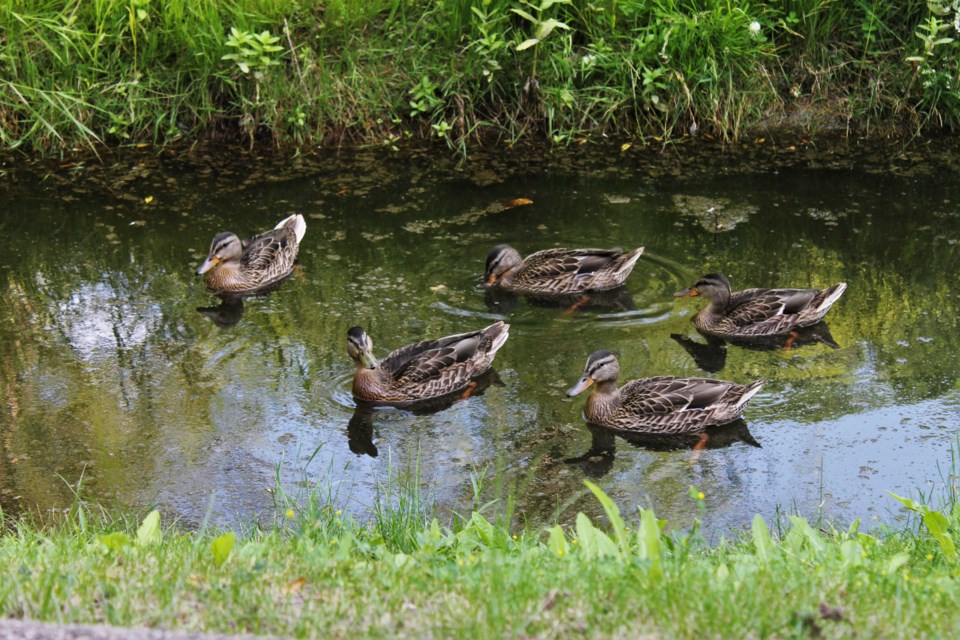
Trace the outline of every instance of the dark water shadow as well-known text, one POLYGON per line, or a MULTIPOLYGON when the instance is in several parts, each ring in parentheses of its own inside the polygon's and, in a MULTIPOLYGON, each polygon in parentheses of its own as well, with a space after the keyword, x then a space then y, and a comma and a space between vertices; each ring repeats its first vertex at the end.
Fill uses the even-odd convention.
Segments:
MULTIPOLYGON (((466 400, 464 389, 449 394, 399 407, 388 407, 371 402, 356 399, 356 407, 347 426, 348 445, 351 452, 358 455, 365 455, 376 458, 379 452, 374 440, 376 415, 383 411, 403 411, 413 415, 430 415, 443 410, 462 400, 466 400)), ((481 395, 492 386, 506 386, 497 373, 492 367, 472 381, 477 384, 470 390, 468 398, 481 395)))
POLYGON ((761 444, 752 436, 744 419, 739 419, 728 424, 711 427, 702 433, 678 434, 658 434, 615 431, 603 426, 590 423, 586 424, 591 433, 591 445, 587 452, 579 456, 565 459, 565 463, 581 467, 589 477, 600 477, 607 474, 613 467, 616 451, 617 437, 637 448, 660 452, 693 450, 702 442, 699 449, 722 449, 738 443, 743 443, 752 447, 761 448, 761 444))
POLYGON ((244 315, 244 303, 242 297, 223 297, 219 305, 213 306, 201 306, 196 308, 196 311, 204 315, 219 327, 224 328, 232 326, 238 323, 244 315))
POLYGON ((703 343, 681 334, 671 334, 671 338, 681 345, 690 355, 701 370, 711 373, 716 373, 723 369, 726 363, 727 351, 727 344, 755 351, 772 351, 786 349, 793 349, 818 344, 824 344, 834 349, 840 348, 832 336, 826 322, 822 321, 816 324, 796 330, 794 335, 760 336, 750 339, 725 340, 712 336, 703 335, 707 342, 703 343))
POLYGON ((601 312, 622 312, 636 310, 632 295, 626 285, 613 289, 602 291, 592 291, 576 294, 526 294, 520 295, 495 287, 485 288, 485 302, 487 309, 491 312, 503 314, 510 313, 516 309, 520 297, 524 297, 531 306, 560 309, 566 312, 580 311, 601 312))
POLYGON ((279 290, 283 284, 299 271, 300 266, 299 262, 295 262, 294 267, 287 275, 258 289, 240 294, 220 294, 216 296, 221 300, 220 304, 215 306, 197 306, 196 311, 204 315, 219 327, 224 328, 237 324, 242 318, 244 314, 244 298, 265 297, 279 290))

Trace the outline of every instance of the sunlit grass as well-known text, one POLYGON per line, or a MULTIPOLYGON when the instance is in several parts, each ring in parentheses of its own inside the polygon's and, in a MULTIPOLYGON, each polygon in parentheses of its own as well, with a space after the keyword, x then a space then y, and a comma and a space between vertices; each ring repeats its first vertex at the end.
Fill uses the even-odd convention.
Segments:
POLYGON ((907 122, 916 127, 925 121, 953 125, 959 120, 957 42, 945 38, 952 27, 950 10, 915 0, 895 6, 876 0, 804 0, 775 2, 658 0, 605 2, 506 0, 474 3, 463 0, 367 0, 246 2, 113 2, 0 0, 0 68, 5 82, 0 93, 0 139, 5 147, 57 152, 81 145, 169 142, 208 136, 299 145, 383 144, 389 147, 408 139, 442 142, 463 152, 476 142, 540 139, 563 143, 603 136, 675 138, 692 130, 732 140, 799 109, 809 114, 805 127, 907 122))
MULTIPOLYGON (((410 476, 388 481, 367 520, 344 515, 329 490, 317 488, 296 502, 279 487, 276 524, 237 531, 185 531, 175 525, 161 525, 156 511, 140 519, 116 518, 78 502, 69 517, 51 527, 7 518, 0 529, 0 614, 14 618, 313 637, 346 636, 559 637, 573 633, 589 637, 629 636, 668 637, 950 637, 958 631, 960 589, 956 561, 942 537, 955 538, 960 510, 949 504, 939 506, 947 528, 933 536, 925 529, 882 529, 868 536, 856 524, 844 529, 817 529, 800 516, 787 517, 773 528, 757 515, 750 533, 709 547, 694 530, 666 534, 650 509, 624 513, 596 487, 588 483, 607 515, 604 523, 579 515, 573 526, 535 530, 512 527, 485 515, 486 507, 460 517, 433 516, 420 497, 415 468, 410 476)), ((701 512, 705 496, 691 487, 691 510, 701 512)), ((931 508, 913 503, 915 509, 929 514, 931 508)))

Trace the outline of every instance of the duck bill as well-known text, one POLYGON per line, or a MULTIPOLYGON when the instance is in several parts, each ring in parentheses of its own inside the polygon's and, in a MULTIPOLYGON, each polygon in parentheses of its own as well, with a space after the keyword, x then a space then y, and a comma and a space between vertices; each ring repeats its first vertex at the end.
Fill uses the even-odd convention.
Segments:
POLYGON ((568 390, 566 394, 569 397, 573 397, 581 393, 593 384, 594 380, 590 376, 585 376, 579 380, 578 383, 568 390))
POLYGON ((219 257, 215 256, 209 256, 200 267, 196 270, 196 275, 202 275, 219 264, 221 261, 219 257))
POLYGON ((678 298, 683 297, 694 297, 699 296, 699 293, 695 287, 690 287, 688 289, 674 293, 673 296, 678 298))
POLYGON ((365 368, 373 370, 377 368, 378 363, 374 355, 369 352, 365 351, 360 353, 359 361, 361 366, 365 368))
POLYGON ((484 283, 485 284, 483 285, 488 287, 493 285, 498 277, 496 275, 492 273, 485 277, 484 283))

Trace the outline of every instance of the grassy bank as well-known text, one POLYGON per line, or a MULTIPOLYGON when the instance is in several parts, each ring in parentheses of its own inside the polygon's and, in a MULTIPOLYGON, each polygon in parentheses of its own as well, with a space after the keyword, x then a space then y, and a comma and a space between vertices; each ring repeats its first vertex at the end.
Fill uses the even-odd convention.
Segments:
MULTIPOLYGON (((609 518, 603 526, 580 515, 574 527, 514 531, 477 513, 442 524, 409 497, 379 507, 369 524, 360 524, 314 499, 301 509, 288 508, 280 526, 240 533, 185 532, 174 526, 162 527, 156 512, 137 522, 94 518, 79 508, 62 524, 48 529, 9 520, 0 541, 0 616, 42 620, 319 637, 566 637, 573 633, 588 637, 954 637, 960 629, 960 577, 953 540, 960 518, 956 507, 948 515, 912 504, 925 527, 870 535, 859 532, 856 524, 845 530, 822 530, 795 516, 770 531, 760 516, 744 538, 706 546, 695 531, 666 535, 651 510, 623 516, 607 497, 591 486, 609 518)), ((691 509, 705 497, 691 488, 691 509)))
POLYGON ((786 124, 811 135, 836 127, 870 133, 937 131, 960 123, 960 10, 954 2, 794 0, 760 2, 744 0, 227 0, 215 3, 192 0, 0 0, 0 141, 3 147, 64 154, 79 146, 174 142, 215 137, 295 146, 373 144, 396 145, 406 140, 441 140, 462 152, 481 142, 509 143, 531 139, 565 143, 607 135, 629 140, 670 139, 692 132, 734 140, 786 124))

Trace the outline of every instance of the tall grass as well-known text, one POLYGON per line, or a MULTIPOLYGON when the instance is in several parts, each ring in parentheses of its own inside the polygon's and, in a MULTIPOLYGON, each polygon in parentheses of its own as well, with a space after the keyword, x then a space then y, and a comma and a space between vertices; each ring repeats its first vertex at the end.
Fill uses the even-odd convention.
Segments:
POLYGON ((472 145, 493 140, 547 139, 558 143, 604 135, 628 138, 669 137, 699 131, 733 140, 800 112, 811 131, 836 123, 955 126, 959 116, 956 11, 951 3, 815 0, 752 2, 748 0, 382 0, 170 1, 130 0, 0 0, 0 140, 4 147, 64 153, 78 145, 164 143, 208 137, 302 145, 395 144, 408 139, 441 141, 464 152, 472 145))

